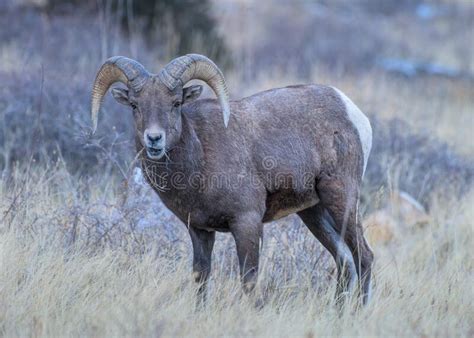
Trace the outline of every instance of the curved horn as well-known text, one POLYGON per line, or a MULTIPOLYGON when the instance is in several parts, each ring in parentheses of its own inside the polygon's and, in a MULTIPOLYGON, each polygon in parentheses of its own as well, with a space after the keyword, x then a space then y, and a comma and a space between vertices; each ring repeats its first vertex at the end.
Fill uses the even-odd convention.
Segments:
POLYGON ((230 107, 227 86, 223 74, 214 62, 205 56, 197 54, 187 54, 187 55, 176 58, 166 65, 158 75, 161 81, 165 84, 168 89, 173 90, 177 87, 178 84, 183 86, 192 79, 198 79, 207 83, 214 91, 222 108, 225 127, 227 126, 230 115, 230 107))
POLYGON ((112 84, 120 81, 135 91, 140 91, 147 79, 149 74, 141 64, 131 59, 121 56, 116 56, 110 58, 104 62, 97 74, 93 87, 92 94, 91 117, 93 125, 93 133, 96 131, 97 127, 99 111, 105 94, 112 84))

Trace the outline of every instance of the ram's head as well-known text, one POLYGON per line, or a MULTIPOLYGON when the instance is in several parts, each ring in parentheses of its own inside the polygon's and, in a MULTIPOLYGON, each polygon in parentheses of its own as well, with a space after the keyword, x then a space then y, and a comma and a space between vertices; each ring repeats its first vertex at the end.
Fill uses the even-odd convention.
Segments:
POLYGON ((98 73, 93 86, 91 115, 93 124, 93 132, 97 129, 98 115, 105 94, 113 83, 122 82, 127 88, 112 88, 112 94, 117 101, 131 107, 133 111, 137 136, 150 159, 159 159, 179 141, 181 135, 182 125, 181 105, 198 98, 202 91, 202 86, 198 85, 183 87, 186 83, 194 79, 202 80, 210 86, 216 94, 221 106, 225 125, 227 126, 230 114, 229 102, 226 84, 222 73, 219 69, 211 60, 204 56, 196 54, 189 54, 175 59, 163 68, 159 74, 151 74, 138 62, 122 56, 112 57, 103 64, 98 73))

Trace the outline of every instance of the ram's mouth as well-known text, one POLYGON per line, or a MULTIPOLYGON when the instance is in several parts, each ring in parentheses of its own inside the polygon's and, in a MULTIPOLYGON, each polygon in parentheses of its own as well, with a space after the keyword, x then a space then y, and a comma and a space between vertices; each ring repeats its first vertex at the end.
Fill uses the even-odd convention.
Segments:
POLYGON ((147 154, 150 159, 160 159, 164 154, 165 153, 164 148, 160 148, 148 147, 146 149, 147 154))

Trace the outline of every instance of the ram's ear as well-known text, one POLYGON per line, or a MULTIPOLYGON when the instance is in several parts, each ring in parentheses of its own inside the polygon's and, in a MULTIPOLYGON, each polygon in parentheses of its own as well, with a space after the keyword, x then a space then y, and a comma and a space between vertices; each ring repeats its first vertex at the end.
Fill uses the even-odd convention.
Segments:
POLYGON ((196 99, 201 95, 203 88, 201 85, 193 85, 182 89, 184 90, 183 91, 183 103, 188 102, 190 102, 196 99))
POLYGON ((130 105, 128 98, 128 91, 127 89, 119 88, 113 88, 111 92, 116 101, 122 104, 126 105, 130 105))

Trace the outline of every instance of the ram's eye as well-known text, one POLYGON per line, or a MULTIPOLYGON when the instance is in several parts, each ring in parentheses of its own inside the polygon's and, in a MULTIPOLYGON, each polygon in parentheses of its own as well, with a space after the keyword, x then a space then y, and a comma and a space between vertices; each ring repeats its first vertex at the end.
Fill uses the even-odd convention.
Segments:
POLYGON ((179 108, 181 106, 181 102, 177 101, 173 104, 174 108, 179 108))
POLYGON ((133 102, 130 102, 130 104, 133 110, 134 108, 134 110, 137 109, 137 104, 133 102))

